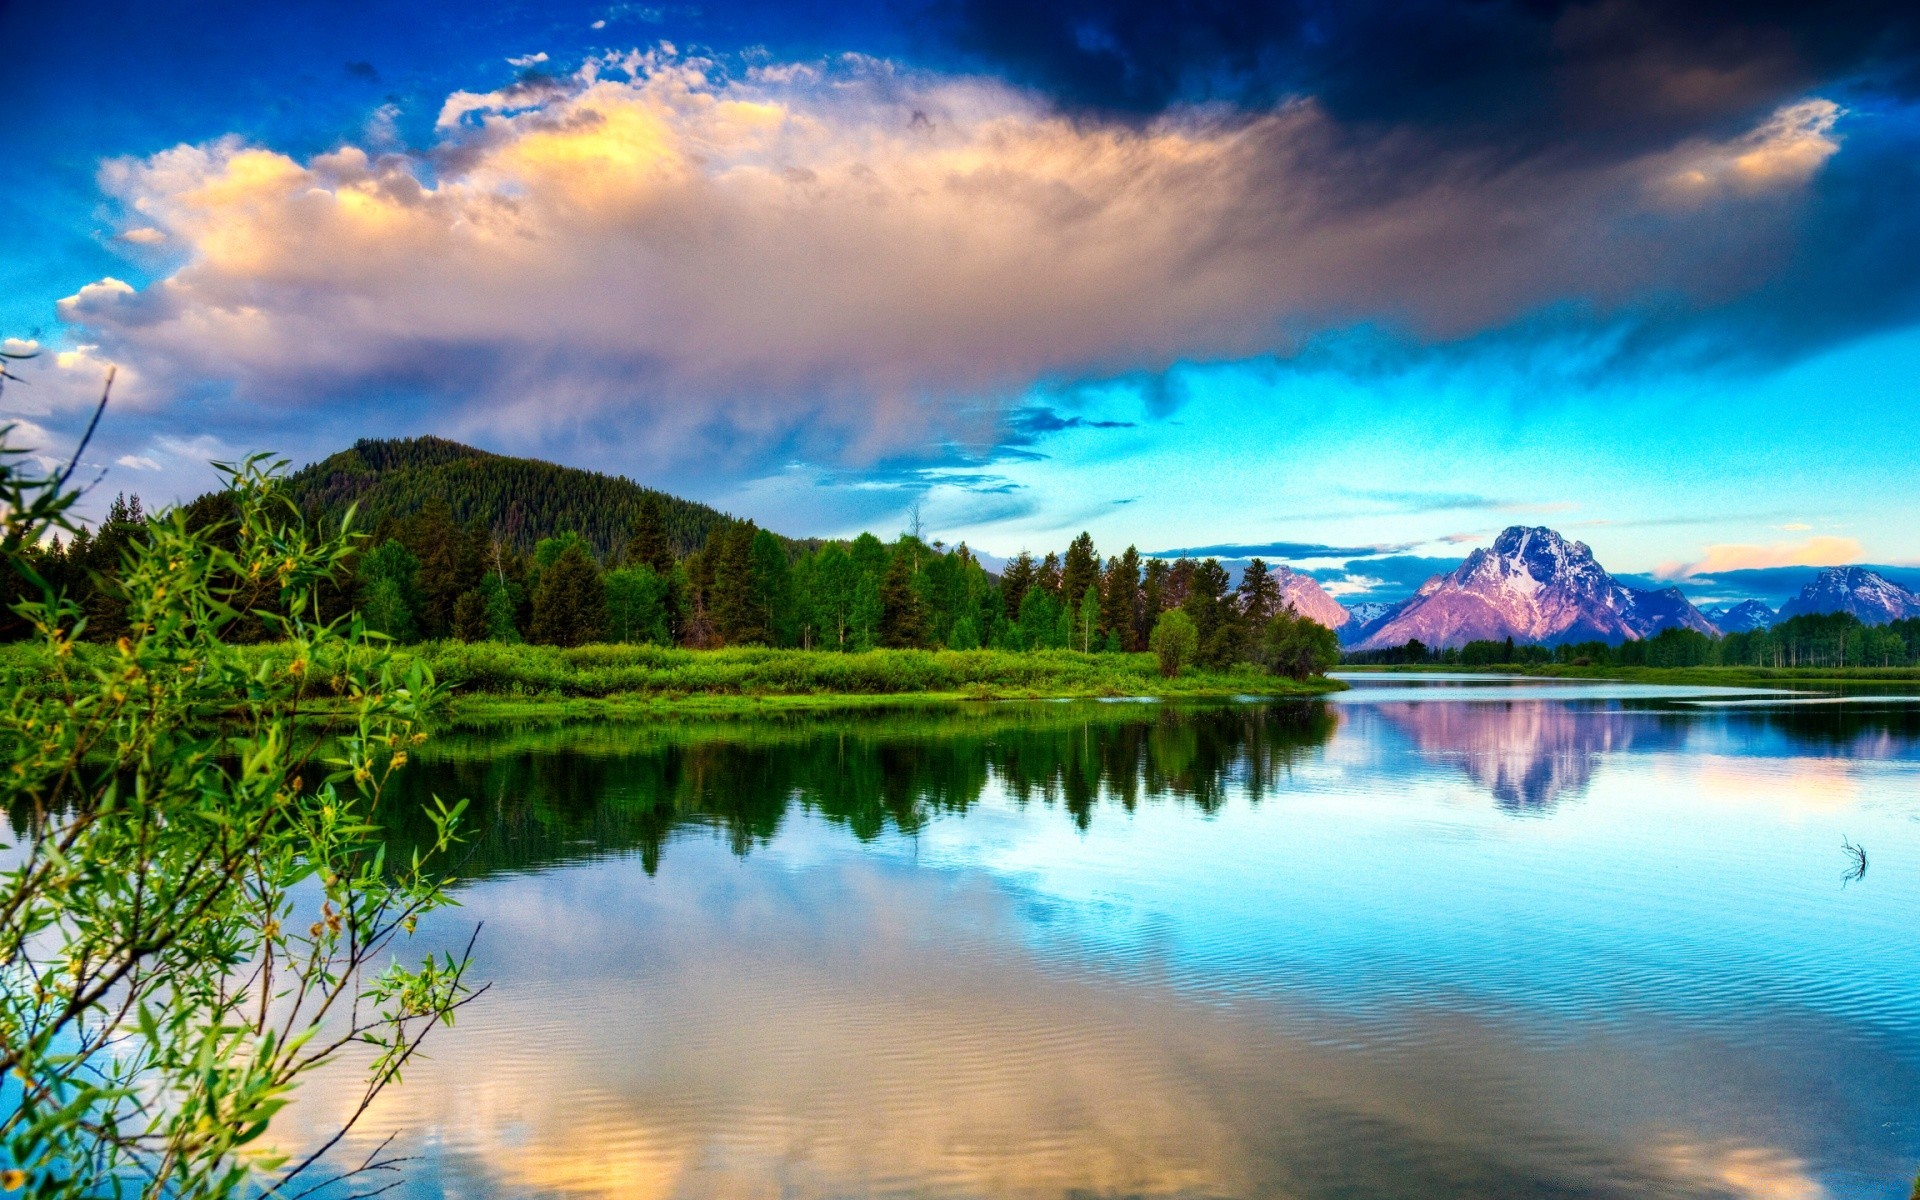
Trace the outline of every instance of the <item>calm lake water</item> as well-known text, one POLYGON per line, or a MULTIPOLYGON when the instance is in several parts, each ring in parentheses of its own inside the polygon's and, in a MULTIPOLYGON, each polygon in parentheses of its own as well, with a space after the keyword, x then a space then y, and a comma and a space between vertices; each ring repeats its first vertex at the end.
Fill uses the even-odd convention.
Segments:
MULTIPOLYGON (((890 716, 539 727, 445 734, 409 773, 414 792, 472 796, 476 818, 456 909, 430 931, 449 944, 482 922, 476 972, 493 986, 374 1109, 356 1140, 361 1149, 398 1130, 408 1197, 678 1196, 1903 1197, 1920 1162, 1920 701, 1861 696, 1839 704, 1745 693, 1429 677, 1365 681, 1326 703, 996 705, 890 716), (1867 875, 1849 883, 1843 838, 1867 848, 1867 875)), ((299 1121, 323 1123, 346 1099, 319 1084, 294 1105, 299 1121)))

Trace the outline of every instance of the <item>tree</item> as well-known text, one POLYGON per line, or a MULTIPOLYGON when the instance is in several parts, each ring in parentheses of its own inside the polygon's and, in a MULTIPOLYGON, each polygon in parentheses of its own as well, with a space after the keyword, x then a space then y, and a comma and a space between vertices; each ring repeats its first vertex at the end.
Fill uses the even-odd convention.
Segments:
POLYGON ((1048 593, 1056 599, 1064 602, 1066 598, 1063 594, 1061 585, 1062 575, 1059 559, 1056 554, 1049 552, 1035 572, 1034 586, 1048 593))
POLYGON ((1005 616, 1010 621, 1019 621, 1021 606, 1029 588, 1034 585, 1036 576, 1036 565, 1030 553, 1024 550, 1008 563, 1002 575, 1001 590, 1005 616))
POLYGON ((881 617, 878 643, 885 648, 923 648, 927 642, 926 617, 923 603, 914 585, 912 556, 903 547, 893 555, 880 586, 881 617))
POLYGON ((791 568, 785 548, 775 534, 759 529, 752 538, 750 549, 754 609, 760 640, 772 646, 791 646, 798 641, 798 623, 791 568))
POLYGON ((359 609, 368 627, 397 641, 414 641, 418 635, 419 594, 417 584, 420 560, 397 539, 389 538, 374 551, 362 557, 357 574, 359 579, 359 609))
POLYGON ((553 561, 541 570, 534 597, 530 640, 536 643, 568 647, 584 645, 599 640, 603 635, 607 615, 606 592, 598 568, 581 543, 570 541, 553 561))
MULTIPOLYGON (((11 1101, 0 1120, 5 1190, 43 1198, 124 1195, 207 1198, 262 1195, 308 1176, 320 1155, 280 1166, 256 1142, 302 1080, 322 1068, 352 1071, 368 1103, 397 1078, 425 1037, 469 996, 465 953, 404 965, 396 956, 420 917, 448 902, 438 874, 464 805, 429 807, 434 833, 414 860, 389 860, 373 818, 387 782, 425 736, 420 720, 445 693, 418 662, 405 671, 355 625, 313 619, 318 589, 349 560, 353 536, 309 530, 256 459, 228 469, 233 524, 193 529, 181 508, 151 518, 122 563, 123 634, 83 666, 71 643, 83 610, 73 599, 45 587, 21 605, 45 669, 11 689, 0 706, 0 742, 8 761, 0 802, 34 819, 14 825, 0 884, 0 1066, 11 1101), (272 659, 242 658, 223 637, 245 607, 281 646, 272 659), (341 704, 343 727, 321 764, 301 723, 317 703, 341 704)), ((7 573, 32 581, 31 549, 51 528, 71 529, 62 481, 27 475, 0 450, 0 555, 7 573)))
POLYGON ((757 529, 751 521, 737 523, 717 533, 710 539, 708 547, 712 560, 711 616, 715 631, 725 645, 763 643, 767 640, 764 606, 756 599, 753 546, 757 529))
POLYGON ((1199 642, 1198 659, 1210 667, 1221 668, 1229 665, 1238 658, 1242 648, 1237 609, 1227 599, 1230 577, 1217 560, 1210 558, 1193 567, 1188 576, 1187 593, 1182 607, 1194 625, 1199 642))
POLYGON ((1081 652, 1091 652, 1094 647, 1095 634, 1099 626, 1100 596, 1096 583, 1090 581, 1081 597, 1076 616, 1076 632, 1081 652))
POLYGON ((670 578, 675 561, 666 526, 665 511, 661 493, 648 491, 642 495, 629 530, 625 556, 626 566, 646 566, 660 579, 670 578))
POLYGON ((1167 678, 1175 678, 1195 660, 1198 648, 1198 635, 1192 620, 1182 609, 1171 609, 1161 615, 1155 625, 1149 639, 1150 648, 1157 658, 1161 674, 1167 678))
POLYGON ((1253 557, 1244 571, 1237 592, 1240 611, 1248 627, 1257 630, 1264 629, 1270 619, 1280 609, 1280 589, 1264 561, 1253 557))
POLYGON ((669 583, 644 564, 608 572, 604 578, 606 597, 606 639, 613 642, 671 645, 671 637, 667 605, 669 583))
POLYGON ((1130 545, 1124 555, 1109 559, 1103 582, 1101 605, 1101 626, 1113 639, 1118 650, 1129 652, 1138 649, 1138 611, 1140 599, 1139 556, 1135 548, 1130 545))
POLYGON ((1134 647, 1140 648, 1146 645, 1152 629, 1162 611, 1171 606, 1166 595, 1170 566, 1163 558, 1147 560, 1143 572, 1140 601, 1136 618, 1134 647))
POLYGON ((1066 601, 1077 603, 1087 589, 1097 583, 1100 572, 1100 561, 1089 533, 1083 531, 1069 544, 1060 578, 1059 592, 1066 601))
POLYGON ((1338 639, 1334 631, 1302 615, 1289 602, 1268 620, 1263 635, 1263 657, 1270 672, 1296 679, 1323 674, 1339 661, 1338 639))

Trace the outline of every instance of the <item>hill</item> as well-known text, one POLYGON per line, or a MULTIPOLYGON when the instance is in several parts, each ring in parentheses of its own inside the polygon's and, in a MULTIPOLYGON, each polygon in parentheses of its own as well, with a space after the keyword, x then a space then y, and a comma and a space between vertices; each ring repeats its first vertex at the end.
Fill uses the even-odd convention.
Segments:
POLYGON ((338 519, 352 503, 359 505, 356 527, 372 530, 385 521, 411 516, 433 497, 446 500, 458 524, 479 523, 517 551, 528 551, 542 538, 568 531, 581 533, 604 558, 621 547, 644 495, 660 495, 668 533, 677 554, 686 555, 701 546, 711 532, 736 520, 720 510, 644 487, 626 478, 563 466, 540 460, 499 455, 431 436, 405 439, 365 440, 289 476, 290 495, 310 518, 338 519))

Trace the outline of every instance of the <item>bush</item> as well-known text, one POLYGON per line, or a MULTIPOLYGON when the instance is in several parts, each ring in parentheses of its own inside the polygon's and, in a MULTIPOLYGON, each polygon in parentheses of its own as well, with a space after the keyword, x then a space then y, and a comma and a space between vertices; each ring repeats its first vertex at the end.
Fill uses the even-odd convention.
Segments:
POLYGON ((1198 650, 1198 635, 1194 623, 1184 611, 1173 609, 1162 614, 1150 634, 1149 646, 1157 661, 1161 675, 1166 678, 1177 678, 1183 669, 1194 661, 1198 650))

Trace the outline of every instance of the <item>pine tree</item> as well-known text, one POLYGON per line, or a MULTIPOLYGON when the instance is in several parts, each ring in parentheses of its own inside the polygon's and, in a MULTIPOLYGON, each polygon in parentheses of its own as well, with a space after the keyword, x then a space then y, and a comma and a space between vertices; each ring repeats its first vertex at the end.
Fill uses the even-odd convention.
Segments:
POLYGON ((880 645, 887 648, 923 648, 927 643, 926 616, 922 600, 914 585, 912 556, 904 546, 896 551, 889 563, 880 588, 881 616, 879 634, 880 645))
POLYGON ((1015 558, 1008 563, 1002 575, 1001 592, 1006 620, 1019 621, 1022 602, 1035 581, 1036 565, 1030 553, 1023 549, 1015 558))
POLYGON ((598 568, 581 543, 569 543, 553 562, 542 569, 533 602, 531 640, 537 643, 568 647, 588 644, 602 638, 606 616, 606 593, 598 568))
POLYGON ((1279 587, 1265 562, 1259 558, 1253 558, 1248 565, 1236 590, 1240 611, 1248 624, 1254 628, 1263 628, 1279 607, 1279 587))
POLYGON ((1062 574, 1059 559, 1055 553, 1049 552, 1036 571, 1034 582, 1034 586, 1048 593, 1057 601, 1064 601, 1062 590, 1062 574))
POLYGON ((1063 597, 1077 603, 1088 588, 1097 582, 1100 570, 1100 561, 1089 533, 1083 531, 1070 545, 1066 554, 1060 581, 1060 591, 1063 597))
POLYGON ((667 531, 664 504, 660 493, 649 491, 643 494, 629 532, 625 558, 627 566, 647 566, 661 579, 670 578, 674 564, 674 557, 667 531))
POLYGON ((716 635, 726 645, 757 644, 767 641, 761 606, 755 603, 753 544, 757 530, 751 521, 738 523, 714 535, 708 544, 713 556, 713 578, 710 614, 716 635))
POLYGON ((1124 555, 1109 559, 1104 579, 1101 607, 1101 627, 1114 641, 1118 650, 1130 652, 1139 648, 1138 632, 1140 591, 1138 551, 1130 545, 1124 555))

